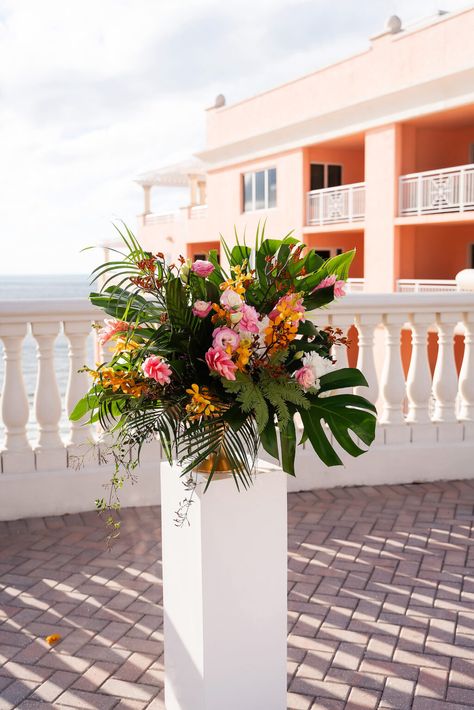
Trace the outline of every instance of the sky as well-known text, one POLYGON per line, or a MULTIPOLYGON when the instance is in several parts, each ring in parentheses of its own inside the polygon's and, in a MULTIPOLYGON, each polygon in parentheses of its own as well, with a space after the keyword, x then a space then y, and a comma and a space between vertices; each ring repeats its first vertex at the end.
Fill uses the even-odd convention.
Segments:
MULTIPOLYGON (((15 0, 0 1, 0 274, 87 273, 101 261, 102 252, 94 250, 81 253, 81 249, 113 238, 112 220, 123 219, 134 229, 143 204, 141 188, 132 181, 139 173, 185 158, 204 147, 205 109, 213 104, 217 94, 224 93, 228 104, 303 75, 368 47, 369 37, 383 30, 387 18, 396 12, 405 24, 434 14, 439 10, 456 10, 471 5, 464 0, 255 0, 15 0)), ((166 211, 175 207, 182 195, 161 190, 153 196, 153 211, 166 211)))

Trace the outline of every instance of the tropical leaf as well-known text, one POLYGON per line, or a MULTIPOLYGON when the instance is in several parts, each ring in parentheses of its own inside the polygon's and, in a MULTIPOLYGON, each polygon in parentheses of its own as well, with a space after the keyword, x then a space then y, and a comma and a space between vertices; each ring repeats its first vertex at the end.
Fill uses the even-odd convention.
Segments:
POLYGON ((323 428, 322 422, 326 423, 334 437, 345 451, 354 456, 358 456, 366 451, 356 444, 350 435, 350 431, 369 447, 375 437, 376 409, 373 404, 361 396, 350 394, 341 394, 326 397, 310 396, 311 404, 309 409, 300 411, 305 433, 310 441, 316 453, 327 466, 340 465, 342 462, 329 440, 326 432, 323 428))

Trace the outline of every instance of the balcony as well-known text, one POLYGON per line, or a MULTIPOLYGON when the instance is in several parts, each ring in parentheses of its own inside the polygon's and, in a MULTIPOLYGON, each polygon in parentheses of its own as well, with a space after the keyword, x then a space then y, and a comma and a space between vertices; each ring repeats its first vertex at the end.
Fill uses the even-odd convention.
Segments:
POLYGON ((350 223, 363 221, 365 216, 365 183, 356 183, 347 185, 310 191, 307 195, 307 224, 319 226, 344 222, 350 223))
POLYGON ((399 189, 400 199, 399 212, 400 216, 417 216, 444 213, 461 213, 474 210, 474 164, 410 174, 401 176, 399 182, 399 189))
POLYGON ((143 215, 143 222, 145 226, 150 226, 162 224, 168 224, 174 222, 176 218, 176 213, 165 213, 161 214, 149 213, 143 215))

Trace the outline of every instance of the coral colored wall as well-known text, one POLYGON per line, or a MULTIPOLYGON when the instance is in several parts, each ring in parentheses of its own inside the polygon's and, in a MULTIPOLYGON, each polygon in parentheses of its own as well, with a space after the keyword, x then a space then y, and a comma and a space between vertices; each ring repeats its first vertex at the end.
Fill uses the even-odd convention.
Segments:
POLYGON ((469 146, 474 143, 474 126, 461 129, 416 129, 415 166, 414 172, 458 166, 470 163, 470 155, 469 146))
MULTIPOLYGON (((409 124, 403 124, 402 128, 400 174, 405 174, 445 168, 468 164, 470 160, 470 145, 474 143, 474 125, 460 128, 427 128, 409 124)), ((449 123, 449 116, 445 119, 449 123)))
POLYGON ((400 228, 400 278, 453 279, 459 271, 470 266, 469 257, 471 244, 474 244, 474 225, 467 224, 459 225, 440 224, 436 225, 427 225, 409 226, 400 228))
POLYGON ((304 235, 303 240, 308 246, 320 249, 335 248, 342 248, 343 252, 351 249, 356 248, 356 254, 350 270, 350 277, 355 278, 363 278, 364 274, 364 240, 363 233, 359 232, 348 233, 336 232, 335 233, 317 234, 308 234, 304 235))
POLYGON ((303 173, 303 151, 299 149, 271 155, 262 160, 247 161, 222 169, 210 171, 208 175, 208 192, 209 216, 207 222, 209 238, 218 237, 221 232, 225 238, 233 239, 234 225, 241 236, 245 233, 250 242, 254 237, 258 224, 266 220, 266 236, 282 236, 294 229, 296 236, 301 237, 304 216, 303 173), (277 192, 275 208, 258 210, 251 212, 243 212, 242 177, 243 173, 276 167, 277 192))

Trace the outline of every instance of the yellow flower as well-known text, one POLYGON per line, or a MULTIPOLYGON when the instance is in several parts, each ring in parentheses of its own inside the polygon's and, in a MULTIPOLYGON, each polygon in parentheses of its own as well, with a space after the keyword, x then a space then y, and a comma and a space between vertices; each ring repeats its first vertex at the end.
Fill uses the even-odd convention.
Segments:
POLYGON ((192 384, 190 388, 185 391, 191 396, 191 401, 186 406, 186 410, 191 416, 191 418, 198 418, 201 416, 215 416, 216 406, 212 403, 212 399, 207 388, 203 387, 201 391, 197 384, 192 384))
POLYGON ((247 273, 245 270, 248 264, 247 260, 245 260, 242 266, 238 265, 231 267, 231 272, 233 272, 235 278, 230 278, 222 283, 220 285, 220 289, 223 290, 230 288, 240 295, 244 295, 247 289, 254 279, 252 273, 247 273))
POLYGON ((128 339, 123 336, 117 338, 114 350, 114 354, 121 352, 133 351, 138 349, 142 346, 132 339, 128 339))

